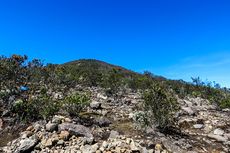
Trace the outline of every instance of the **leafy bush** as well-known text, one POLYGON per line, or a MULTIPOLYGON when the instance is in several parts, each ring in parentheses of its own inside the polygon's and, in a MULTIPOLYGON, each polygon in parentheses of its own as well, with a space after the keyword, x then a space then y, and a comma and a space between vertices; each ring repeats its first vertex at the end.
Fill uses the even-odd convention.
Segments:
POLYGON ((103 85, 106 89, 107 87, 107 91, 106 91, 108 95, 111 94, 115 94, 119 91, 118 90, 122 83, 122 76, 118 70, 114 69, 110 70, 112 71, 108 71, 110 72, 104 76, 103 85))
POLYGON ((226 108, 230 108, 230 96, 228 96, 228 97, 224 99, 220 102, 220 106, 222 109, 226 108))
POLYGON ((173 124, 173 114, 178 108, 177 102, 172 93, 168 90, 165 89, 168 89, 157 84, 154 84, 150 89, 146 90, 143 96, 144 100, 144 106, 146 111, 149 111, 151 115, 149 117, 151 123, 155 123, 159 128, 164 128, 173 124))
POLYGON ((76 93, 66 97, 63 102, 63 108, 67 113, 68 111, 69 115, 74 116, 78 116, 81 111, 89 104, 89 100, 90 100, 88 96, 85 94, 76 93))

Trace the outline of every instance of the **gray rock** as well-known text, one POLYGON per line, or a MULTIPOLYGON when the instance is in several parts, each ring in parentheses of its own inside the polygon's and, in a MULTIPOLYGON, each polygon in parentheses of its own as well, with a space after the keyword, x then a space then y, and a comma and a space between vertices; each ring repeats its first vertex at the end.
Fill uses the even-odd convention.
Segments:
POLYGON ((182 110, 188 115, 195 115, 196 112, 194 110, 193 111, 191 107, 181 107, 182 110))
POLYGON ((133 140, 130 144, 130 148, 132 151, 133 152, 140 152, 140 148, 136 145, 134 141, 133 140))
POLYGON ((101 103, 96 101, 94 101, 90 103, 90 107, 93 109, 100 109, 101 107, 101 103))
POLYGON ((214 139, 219 142, 224 142, 228 141, 228 138, 218 135, 212 134, 208 134, 208 137, 214 139))
POLYGON ((101 127, 106 127, 110 125, 111 123, 111 122, 108 118, 102 117, 95 119, 95 123, 101 127))
POLYGON ((200 129, 204 127, 204 125, 202 124, 196 124, 192 126, 196 129, 200 129))
POLYGON ((91 146, 89 145, 84 145, 86 146, 83 146, 79 149, 84 153, 91 153, 91 146))
POLYGON ((57 143, 57 145, 63 145, 64 144, 64 140, 59 140, 57 143))
POLYGON ((20 145, 18 149, 17 148, 16 153, 21 153, 28 152, 34 148, 38 142, 38 140, 36 136, 35 135, 29 138, 24 139, 20 141, 20 145))
POLYGON ((52 119, 52 123, 56 123, 59 124, 63 121, 61 120, 64 120, 64 117, 62 116, 55 115, 52 119))
POLYGON ((58 126, 58 124, 56 123, 50 123, 50 122, 46 124, 46 130, 50 132, 52 132, 56 130, 57 130, 58 126))
POLYGON ((223 135, 224 133, 224 131, 222 129, 218 128, 219 129, 216 129, 212 132, 216 135, 223 135))
POLYGON ((99 149, 99 145, 97 143, 91 146, 91 152, 95 152, 99 149))
POLYGON ((109 138, 112 139, 114 139, 118 137, 119 135, 120 134, 116 131, 113 131, 113 129, 110 133, 110 134, 109 138))
POLYGON ((69 131, 70 135, 81 136, 85 137, 87 138, 87 142, 90 143, 92 143, 94 138, 89 128, 86 127, 82 125, 79 125, 71 123, 61 123, 63 124, 59 124, 58 127, 58 131, 69 131))

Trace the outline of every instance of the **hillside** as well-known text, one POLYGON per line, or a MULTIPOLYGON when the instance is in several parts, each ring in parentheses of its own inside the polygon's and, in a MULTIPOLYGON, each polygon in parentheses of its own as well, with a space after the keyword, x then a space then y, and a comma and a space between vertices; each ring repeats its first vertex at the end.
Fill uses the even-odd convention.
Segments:
POLYGON ((79 60, 66 63, 59 65, 53 64, 43 65, 41 61, 36 59, 29 61, 26 56, 14 55, 10 57, 1 56, 0 62, 0 151, 5 152, 77 152, 85 153, 90 152, 95 153, 128 153, 132 152, 149 153, 160 153, 173 152, 177 153, 192 152, 229 152, 230 144, 230 122, 229 118, 230 112, 230 96, 229 89, 221 87, 217 84, 209 82, 204 82, 198 78, 193 78, 193 83, 188 83, 181 80, 170 80, 147 72, 140 74, 124 68, 96 60, 79 60))

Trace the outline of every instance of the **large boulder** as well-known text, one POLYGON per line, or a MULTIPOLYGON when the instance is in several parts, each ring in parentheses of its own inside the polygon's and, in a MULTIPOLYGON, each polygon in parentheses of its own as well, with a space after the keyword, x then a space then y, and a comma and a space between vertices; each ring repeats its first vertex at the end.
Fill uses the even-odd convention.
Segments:
POLYGON ((18 153, 22 153, 29 152, 32 150, 33 150, 33 149, 38 142, 38 138, 34 135, 32 137, 24 139, 20 141, 20 145, 16 151, 14 152, 18 153))
POLYGON ((70 135, 81 136, 86 138, 88 139, 86 139, 88 143, 92 143, 94 139, 94 138, 89 128, 86 127, 82 125, 78 125, 73 123, 61 123, 63 124, 59 124, 58 127, 58 131, 69 131, 70 135))

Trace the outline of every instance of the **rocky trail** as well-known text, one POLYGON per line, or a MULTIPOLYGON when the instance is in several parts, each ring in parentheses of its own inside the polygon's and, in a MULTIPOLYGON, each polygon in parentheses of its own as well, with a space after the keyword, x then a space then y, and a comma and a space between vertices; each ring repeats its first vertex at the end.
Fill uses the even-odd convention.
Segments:
POLYGON ((129 91, 117 97, 107 97, 101 88, 87 88, 86 90, 91 91, 91 102, 87 111, 80 114, 81 117, 71 118, 63 114, 55 115, 51 120, 43 120, 35 122, 28 126, 24 125, 21 126, 19 134, 16 132, 10 136, 2 131, 7 131, 6 128, 10 128, 10 123, 8 127, 4 125, 7 118, 0 119, 1 135, 1 152, 12 153, 18 153, 29 152, 36 153, 40 152, 49 153, 133 153, 168 153, 172 152, 177 153, 226 153, 230 152, 230 109, 218 110, 216 106, 209 103, 209 101, 199 98, 192 98, 178 99, 181 109, 176 115, 176 125, 175 129, 168 129, 168 132, 162 133, 160 129, 150 128, 141 129, 135 121, 135 114, 139 112, 137 109, 141 107, 142 99, 140 93, 129 91))

